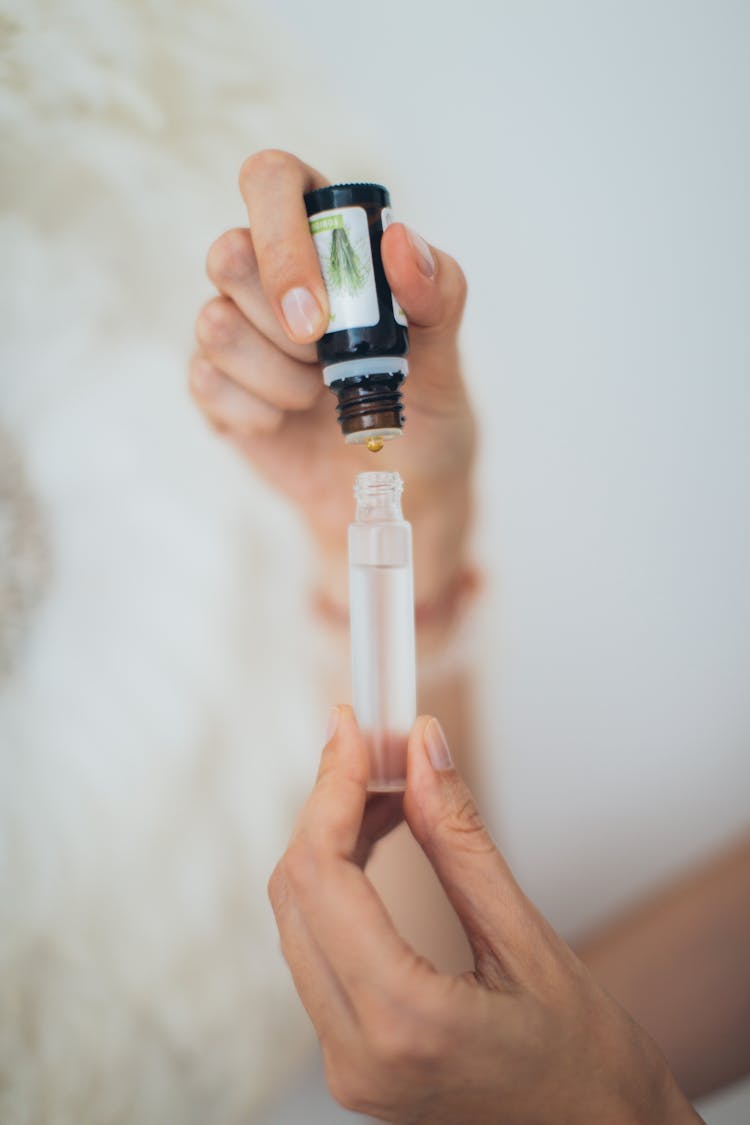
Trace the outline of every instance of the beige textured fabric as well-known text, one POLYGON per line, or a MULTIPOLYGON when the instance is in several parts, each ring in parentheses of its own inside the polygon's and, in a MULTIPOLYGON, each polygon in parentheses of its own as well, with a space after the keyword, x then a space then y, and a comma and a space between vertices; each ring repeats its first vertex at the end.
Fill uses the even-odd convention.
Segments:
POLYGON ((195 311, 210 290, 202 272, 205 250, 222 229, 244 221, 235 176, 246 153, 269 144, 298 150, 336 175, 369 174, 349 144, 343 164, 318 137, 316 112, 322 104, 269 21, 242 2, 21 1, 2 4, 2 303, 5 310, 0 385, 0 607, 0 1119, 7 1125, 244 1123, 280 1087, 311 1039, 279 953, 264 886, 315 767, 323 723, 305 653, 306 562, 303 536, 291 516, 204 427, 188 399, 184 379, 195 311))
POLYGON ((29 485, 19 451, 7 432, 0 430, 0 678, 9 675, 20 655, 28 620, 43 594, 47 584, 51 562, 49 541, 36 498, 29 485))

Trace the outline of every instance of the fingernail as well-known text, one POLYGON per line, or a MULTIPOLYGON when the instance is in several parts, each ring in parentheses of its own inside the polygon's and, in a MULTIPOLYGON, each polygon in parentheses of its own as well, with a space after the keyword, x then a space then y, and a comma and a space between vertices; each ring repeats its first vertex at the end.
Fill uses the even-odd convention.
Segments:
POLYGON ((334 707, 329 716, 326 730, 325 741, 328 742, 334 735, 338 726, 340 714, 338 707, 334 707))
POLYGON ((285 320, 292 334, 297 337, 308 337, 315 334, 322 317, 322 310, 310 291, 301 287, 296 287, 285 293, 281 300, 281 305, 285 320))
POLYGON ((410 228, 406 227, 407 236, 415 252, 418 267, 421 273, 426 277, 431 279, 435 276, 436 270, 436 263, 430 248, 423 238, 410 228))
POLYGON ((428 757, 433 767, 437 771, 449 770, 453 765, 452 759, 446 738, 438 719, 432 718, 427 725, 424 734, 424 742, 428 757))

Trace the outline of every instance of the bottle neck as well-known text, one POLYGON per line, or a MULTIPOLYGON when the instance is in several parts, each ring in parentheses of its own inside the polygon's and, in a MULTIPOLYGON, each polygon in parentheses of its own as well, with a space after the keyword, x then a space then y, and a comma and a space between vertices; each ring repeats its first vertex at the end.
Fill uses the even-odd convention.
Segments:
POLYGON ((356 522, 366 523, 404 521, 401 506, 401 496, 403 489, 403 483, 398 473, 378 472, 367 472, 358 474, 355 486, 356 510, 356 522))

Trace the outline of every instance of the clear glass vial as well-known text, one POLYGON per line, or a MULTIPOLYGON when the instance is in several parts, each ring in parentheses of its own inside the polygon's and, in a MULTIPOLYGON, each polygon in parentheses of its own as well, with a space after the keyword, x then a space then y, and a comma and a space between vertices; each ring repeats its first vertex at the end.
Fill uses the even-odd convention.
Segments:
POLYGON ((402 516, 401 505, 402 482, 398 473, 368 472, 359 474, 355 484, 356 517, 349 530, 350 624, 353 708, 368 745, 370 760, 369 790, 376 792, 403 791, 406 781, 406 750, 409 731, 416 717, 416 669, 411 525, 402 516))
POLYGON ((404 422, 401 386, 407 374, 408 333, 406 319, 390 290, 381 259, 381 240, 385 229, 394 220, 386 187, 368 183, 330 185, 304 195, 309 223, 329 299, 330 313, 329 328, 316 347, 325 383, 337 397, 339 422, 347 443, 366 444, 373 452, 381 449, 385 441, 400 436, 404 422))

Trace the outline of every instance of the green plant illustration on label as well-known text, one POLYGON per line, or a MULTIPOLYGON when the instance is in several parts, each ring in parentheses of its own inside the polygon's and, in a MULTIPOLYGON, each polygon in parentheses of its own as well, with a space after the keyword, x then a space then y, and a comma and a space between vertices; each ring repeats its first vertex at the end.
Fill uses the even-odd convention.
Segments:
POLYGON ((329 299, 329 331, 342 331, 348 328, 372 326, 378 323, 380 312, 375 280, 370 233, 367 212, 362 207, 352 206, 319 213, 309 218, 309 226, 329 299))
POLYGON ((368 265, 362 261, 351 241, 344 225, 331 230, 331 243, 328 264, 328 280, 333 292, 345 293, 354 296, 362 290, 367 281, 369 270, 368 265))

